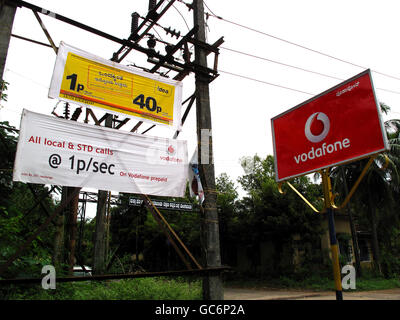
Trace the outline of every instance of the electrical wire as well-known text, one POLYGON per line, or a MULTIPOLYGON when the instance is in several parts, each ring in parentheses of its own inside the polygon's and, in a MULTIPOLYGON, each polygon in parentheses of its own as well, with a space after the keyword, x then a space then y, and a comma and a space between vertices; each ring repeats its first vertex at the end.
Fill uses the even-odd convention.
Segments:
MULTIPOLYGON (((366 69, 366 68, 348 61, 340 59, 335 57, 313 49, 275 36, 243 25, 223 18, 217 15, 209 8, 207 4, 203 1, 204 5, 211 13, 207 13, 207 17, 210 16, 249 30, 287 43, 331 58, 361 68, 366 69)), ((222 49, 244 55, 261 60, 291 68, 325 77, 343 81, 344 79, 299 67, 263 57, 257 56, 249 53, 225 47, 219 47, 222 49)), ((311 93, 280 85, 257 79, 251 77, 230 72, 229 71, 219 70, 222 73, 254 81, 268 85, 277 87, 297 92, 309 95, 314 95, 311 93)), ((190 29, 188 23, 180 11, 173 5, 175 9, 184 21, 189 31, 190 29)), ((382 88, 376 88, 380 90, 396 94, 400 94, 399 92, 382 88)), ((373 70, 373 72, 389 77, 400 80, 399 78, 373 70)), ((13 71, 8 69, 10 71, 42 86, 47 87, 36 82, 13 71)), ((181 0, 177 0, 189 7, 191 5, 181 0)), ((163 42, 162 38, 158 32, 154 29, 160 40, 163 42)), ((161 25, 156 24, 156 26, 163 28, 161 25)))
POLYGON ((186 26, 190 32, 190 28, 186 20, 180 11, 180 10, 177 9, 175 5, 172 5, 173 8, 177 11, 184 21, 184 22, 186 25, 186 26))
MULTIPOLYGON (((237 50, 221 46, 219 48, 229 51, 254 58, 273 63, 281 65, 287 67, 310 73, 317 75, 326 77, 337 80, 343 81, 347 80, 345 79, 318 72, 288 64, 267 58, 258 56, 252 54, 237 50)), ((378 90, 389 92, 395 94, 399 94, 400 96, 400 92, 392 90, 381 88, 375 88, 378 90)))
MULTIPOLYGON (((177 9, 175 5, 172 5, 173 7, 178 13, 184 21, 184 22, 190 32, 190 28, 186 20, 183 15, 178 8, 177 9)), ((183 51, 180 51, 179 57, 176 59, 181 60, 183 55, 183 51)), ((156 23, 155 25, 159 27, 164 29, 165 31, 165 28, 160 25, 156 23)), ((184 1, 178 1, 185 4, 189 7, 190 5, 185 3, 184 1)), ((188 50, 192 50, 194 46, 195 45, 191 45, 190 49, 188 50)), ((183 38, 183 35, 179 35, 180 38, 183 38)), ((169 69, 168 73, 170 71, 169 69)), ((169 1, 171 0, 167 0, 169 1)))
MULTIPOLYGON (((10 108, 9 107, 1 106, 0 111, 3 110, 6 112, 11 112, 16 114, 20 116, 22 115, 22 110, 18 111, 10 108)), ((1 111, 0 114, 2 113, 1 111)))
POLYGON ((208 6, 204 0, 203 3, 205 6, 211 13, 213 15, 216 17, 218 17, 208 6))
MULTIPOLYGON (((248 30, 280 41, 309 51, 347 64, 360 68, 364 69, 364 70, 369 68, 354 63, 334 56, 314 49, 308 47, 282 38, 276 36, 250 27, 241 24, 224 18, 215 14, 206 4, 203 0, 204 4, 211 13, 204 13, 210 16, 215 18, 237 26, 248 30)), ((388 77, 393 79, 400 80, 400 78, 392 75, 375 70, 370 69, 375 73, 388 77)))
POLYGON ((330 78, 337 80, 343 80, 343 79, 333 76, 318 72, 291 65, 274 60, 263 57, 258 56, 248 53, 233 49, 221 46, 219 48, 229 51, 237 53, 243 55, 273 63, 292 68, 302 71, 330 78))
MULTIPOLYGON (((309 95, 315 95, 317 94, 306 92, 301 90, 288 87, 277 84, 271 83, 266 81, 253 78, 248 76, 242 75, 219 69, 219 72, 223 73, 242 78, 249 80, 255 81, 261 83, 271 86, 279 87, 280 88, 289 90, 297 92, 302 93, 309 95)), ((376 90, 380 90, 388 92, 395 94, 399 94, 400 96, 400 92, 395 91, 381 88, 376 88, 376 90)))
POLYGON ((23 78, 41 87, 48 90, 49 88, 49 86, 47 86, 32 79, 22 74, 8 68, 6 68, 5 72, 10 72, 14 74, 19 77, 23 78))
MULTIPOLYGON (((205 13, 207 18, 210 16, 238 26, 261 34, 287 43, 328 57, 363 69, 369 69, 367 68, 353 63, 313 49, 307 47, 272 35, 243 25, 226 19, 222 17, 215 14, 206 3, 207 2, 203 1, 204 5, 211 13, 205 13)), ((302 71, 330 78, 337 80, 344 81, 345 79, 314 71, 281 62, 263 57, 257 56, 252 54, 229 48, 220 46, 222 47, 219 48, 233 52, 262 60, 273 63, 292 68, 302 71)), ((371 70, 372 72, 388 77, 398 80, 400 80, 400 78, 384 73, 380 72, 376 70, 371 70)), ((232 75, 240 76, 240 77, 268 84, 270 83, 260 80, 254 79, 250 77, 229 73, 232 75)), ((383 88, 375 88, 378 90, 384 91, 395 94, 400 94, 400 92, 383 88)), ((177 1, 184 4, 190 9, 190 4, 185 2, 182 0, 177 1)))
POLYGON ((272 86, 278 87, 284 89, 290 90, 292 91, 301 93, 313 96, 315 94, 292 88, 280 85, 257 79, 242 75, 230 72, 229 71, 219 70, 219 72, 234 76, 254 81, 272 86))
MULTIPOLYGON (((273 60, 268 58, 262 57, 241 51, 221 46, 220 47, 221 49, 233 52, 244 55, 261 60, 291 68, 317 75, 337 80, 342 81, 347 80, 345 79, 323 73, 284 63, 279 61, 273 60)), ((235 76, 250 80, 255 81, 269 85, 276 86, 290 90, 308 94, 310 93, 295 89, 286 87, 271 83, 261 80, 255 79, 250 77, 229 72, 225 71, 219 70, 220 72, 229 74, 235 76)), ((222 20, 224 20, 222 17, 218 16, 209 8, 207 4, 203 1, 205 6, 212 14, 207 13, 207 17, 212 16, 222 20)), ((375 88, 378 90, 389 92, 395 94, 400 94, 399 92, 392 90, 381 88, 375 88)), ((177 1, 184 4, 189 7, 189 4, 181 0, 177 1)), ((253 31, 260 32, 266 35, 271 36, 255 29, 249 28, 253 31)), ((181 16, 182 15, 177 8, 175 8, 181 16)), ((354 65, 361 68, 364 68, 360 66, 354 65)), ((237 24, 241 27, 243 25, 237 24)))
POLYGON ((165 44, 166 43, 162 38, 155 28, 153 28, 153 30, 158 36, 160 42, 165 44))

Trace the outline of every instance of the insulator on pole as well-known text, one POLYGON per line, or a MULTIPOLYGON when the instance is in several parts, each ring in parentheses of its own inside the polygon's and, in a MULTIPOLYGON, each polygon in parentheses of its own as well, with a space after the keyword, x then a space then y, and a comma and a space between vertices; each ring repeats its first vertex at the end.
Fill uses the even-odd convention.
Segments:
POLYGON ((138 27, 139 19, 139 14, 136 12, 135 12, 131 14, 132 19, 131 22, 131 33, 135 33, 138 27))
POLYGON ((149 4, 148 11, 150 11, 154 9, 156 5, 157 1, 158 0, 149 0, 149 4))
POLYGON ((70 112, 69 103, 65 103, 64 110, 64 117, 65 119, 69 119, 70 112))
POLYGON ((156 39, 155 41, 154 37, 150 37, 147 42, 147 44, 150 49, 154 49, 156 45, 156 39))
POLYGON ((82 112, 82 107, 78 107, 78 109, 77 107, 71 117, 71 120, 76 121, 77 121, 77 120, 82 112))
POLYGON ((180 34, 180 31, 177 32, 176 30, 171 28, 172 27, 167 27, 169 28, 164 28, 164 31, 165 29, 167 35, 170 34, 171 34, 171 37, 176 36, 174 37, 179 38, 180 34))
POLYGON ((173 45, 168 44, 165 46, 165 50, 167 54, 170 54, 172 51, 174 47, 173 45))

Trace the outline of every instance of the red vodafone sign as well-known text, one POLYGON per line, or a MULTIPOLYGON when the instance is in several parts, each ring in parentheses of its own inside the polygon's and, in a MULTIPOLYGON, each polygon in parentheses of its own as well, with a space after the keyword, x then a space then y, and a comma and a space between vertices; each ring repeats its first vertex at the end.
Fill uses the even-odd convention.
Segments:
POLYGON ((313 172, 320 169, 359 159, 388 149, 388 144, 382 121, 379 107, 374 92, 370 70, 366 70, 358 75, 283 113, 271 119, 275 160, 276 180, 280 181, 313 172))

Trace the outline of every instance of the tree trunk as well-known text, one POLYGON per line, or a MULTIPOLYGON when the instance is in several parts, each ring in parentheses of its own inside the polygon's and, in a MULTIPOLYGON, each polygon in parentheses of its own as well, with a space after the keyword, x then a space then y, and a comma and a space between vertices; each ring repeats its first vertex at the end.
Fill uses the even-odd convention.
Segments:
POLYGON ((357 232, 356 230, 351 208, 348 207, 350 206, 346 206, 346 211, 349 217, 349 221, 351 232, 352 238, 352 242, 354 250, 356 268, 356 272, 358 277, 362 276, 362 271, 360 261, 360 252, 358 242, 357 232))
POLYGON ((56 217, 55 221, 56 227, 56 231, 54 237, 53 255, 52 259, 52 263, 55 267, 57 271, 60 268, 63 261, 64 247, 64 216, 62 212, 56 217))
MULTIPOLYGON (((71 200, 70 207, 69 216, 70 214, 70 229, 69 250, 69 274, 73 275, 73 268, 76 263, 75 252, 77 233, 77 220, 79 201, 79 192, 78 195, 71 200)), ((80 188, 69 188, 72 190, 69 192, 73 192, 77 189, 80 190, 80 188)))
POLYGON ((93 268, 93 274, 103 274, 105 269, 105 234, 106 230, 105 225, 106 201, 107 196, 108 192, 99 190, 98 195, 98 200, 96 216, 95 236, 94 243, 93 268))
MULTIPOLYGON (((355 223, 353 218, 352 211, 349 205, 346 206, 346 211, 348 215, 352 238, 352 242, 354 250, 355 259, 356 267, 356 273, 359 278, 362 274, 362 271, 360 261, 360 252, 358 242, 357 231, 356 233, 355 223)), ((345 178, 343 167, 341 167, 341 171, 342 179, 344 184, 345 194, 347 196, 349 192, 347 182, 345 178)))
MULTIPOLYGON (((77 232, 77 212, 78 210, 79 192, 78 195, 70 200, 70 201, 66 206, 64 210, 65 227, 64 232, 64 239, 67 250, 65 250, 64 261, 68 263, 68 272, 71 276, 73 272, 73 267, 75 263, 75 248, 77 232)), ((71 187, 63 187, 62 190, 63 198, 66 199, 79 188, 71 187)))
MULTIPOLYGON (((381 273, 379 245, 377 231, 377 223, 376 210, 371 202, 371 200, 369 200, 369 212, 371 224, 372 242, 372 250, 374 262, 374 264, 378 271, 381 273)), ((368 198, 371 199, 371 197, 368 198)))

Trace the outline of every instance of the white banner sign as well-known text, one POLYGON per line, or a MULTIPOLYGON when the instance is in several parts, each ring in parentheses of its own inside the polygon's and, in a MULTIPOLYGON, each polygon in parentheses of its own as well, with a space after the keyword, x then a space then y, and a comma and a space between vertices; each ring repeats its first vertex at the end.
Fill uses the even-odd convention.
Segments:
POLYGON ((23 110, 20 129, 20 133, 14 166, 13 180, 32 183, 57 185, 77 187, 86 187, 130 193, 138 193, 162 196, 183 197, 188 177, 188 161, 186 141, 175 140, 164 138, 147 136, 79 123, 69 120, 56 118, 23 110))

